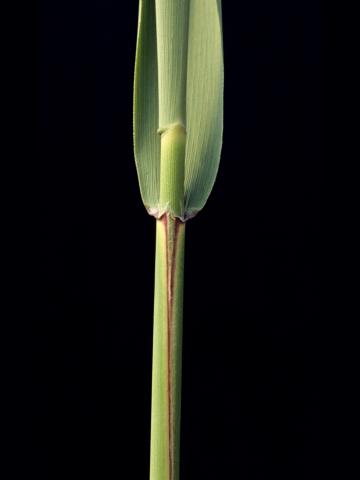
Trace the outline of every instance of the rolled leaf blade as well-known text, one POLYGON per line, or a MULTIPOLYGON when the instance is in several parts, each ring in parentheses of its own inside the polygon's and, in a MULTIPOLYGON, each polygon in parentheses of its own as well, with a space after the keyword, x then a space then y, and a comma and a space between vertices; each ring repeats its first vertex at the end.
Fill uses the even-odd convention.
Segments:
POLYGON ((188 42, 189 8, 190 0, 155 0, 156 10, 156 23, 157 45, 159 98, 159 127, 160 132, 176 122, 185 125, 186 119, 187 54, 188 42))

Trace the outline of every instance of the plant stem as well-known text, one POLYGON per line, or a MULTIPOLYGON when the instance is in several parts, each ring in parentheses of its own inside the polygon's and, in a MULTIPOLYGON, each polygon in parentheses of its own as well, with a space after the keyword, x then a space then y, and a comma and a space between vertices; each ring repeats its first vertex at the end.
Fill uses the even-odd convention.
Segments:
POLYGON ((166 212, 156 221, 156 249, 153 346, 151 435, 150 480, 177 480, 179 476, 180 428, 182 336, 183 287, 185 224, 180 219, 183 213, 184 195, 184 173, 186 134, 184 127, 178 122, 167 127, 161 134, 160 185, 160 203, 166 212))
POLYGON ((151 432, 150 480, 177 480, 179 476, 181 388, 182 330, 184 254, 185 224, 166 213, 161 219, 157 220, 156 235, 155 295, 154 311, 152 393, 151 432))

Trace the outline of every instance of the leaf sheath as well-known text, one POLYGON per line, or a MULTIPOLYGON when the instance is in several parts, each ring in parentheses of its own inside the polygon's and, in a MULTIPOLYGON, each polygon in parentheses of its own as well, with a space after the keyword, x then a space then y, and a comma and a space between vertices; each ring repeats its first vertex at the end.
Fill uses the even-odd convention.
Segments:
POLYGON ((167 214, 160 219, 156 221, 156 249, 153 347, 152 386, 151 429, 150 480, 178 480, 179 476, 180 444, 181 386, 182 330, 184 257, 185 223, 167 214))

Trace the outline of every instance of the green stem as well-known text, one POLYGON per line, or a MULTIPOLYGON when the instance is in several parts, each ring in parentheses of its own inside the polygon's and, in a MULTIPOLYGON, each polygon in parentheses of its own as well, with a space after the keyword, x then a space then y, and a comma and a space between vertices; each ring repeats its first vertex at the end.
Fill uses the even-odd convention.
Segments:
POLYGON ((174 123, 161 130, 161 149, 160 172, 160 187, 159 210, 163 212, 169 212, 172 216, 182 218, 184 209, 184 172, 186 140, 186 134, 184 126, 179 123, 174 123))
POLYGON ((180 219, 183 213, 184 195, 184 173, 186 134, 183 125, 176 123, 167 127, 161 134, 160 189, 160 203, 165 212, 156 222, 155 298, 154 304, 153 358, 151 434, 150 480, 178 480, 179 476, 181 385, 182 329, 184 257, 185 225, 180 219))
POLYGON ((155 293, 154 312, 152 394, 150 480, 177 480, 179 476, 180 432, 181 390, 182 327, 184 254, 185 224, 167 214, 157 221, 156 238, 155 293))

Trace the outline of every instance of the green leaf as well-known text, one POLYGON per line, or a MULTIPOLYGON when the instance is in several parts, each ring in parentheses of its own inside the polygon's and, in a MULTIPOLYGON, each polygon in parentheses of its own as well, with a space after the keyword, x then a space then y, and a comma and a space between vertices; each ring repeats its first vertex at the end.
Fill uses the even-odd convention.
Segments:
POLYGON ((220 160, 223 126, 223 56, 222 39, 221 4, 220 0, 196 0, 190 2, 190 16, 188 50, 187 94, 186 130, 188 135, 186 149, 185 172, 185 217, 191 217, 204 207, 215 181, 220 160))
POLYGON ((158 124, 158 75, 155 13, 155 0, 140 0, 135 70, 134 87, 134 105, 133 126, 135 159, 142 199, 150 214, 155 214, 158 205, 159 197, 160 165, 160 135, 157 134, 158 124))
POLYGON ((184 125, 186 132, 186 145, 184 187, 184 204, 183 219, 190 218, 203 208, 212 189, 218 169, 222 142, 223 118, 223 66, 221 4, 221 0, 191 0, 190 2, 177 0, 140 0, 134 91, 134 146, 136 163, 142 199, 150 214, 158 217, 164 212, 163 206, 159 205, 160 189, 160 158, 161 150, 160 133, 173 124, 184 125))

